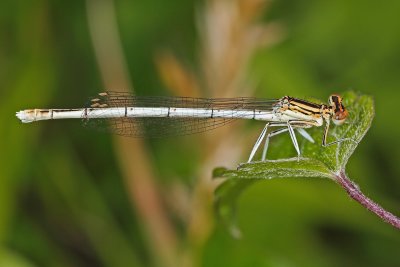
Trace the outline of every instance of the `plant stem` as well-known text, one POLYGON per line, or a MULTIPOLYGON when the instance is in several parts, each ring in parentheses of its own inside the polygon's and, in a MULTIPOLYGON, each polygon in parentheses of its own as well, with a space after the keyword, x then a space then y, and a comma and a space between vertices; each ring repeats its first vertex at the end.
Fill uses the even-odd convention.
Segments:
POLYGON ((382 208, 381 206, 373 201, 363 194, 357 185, 348 178, 344 171, 340 171, 342 172, 335 174, 335 180, 345 189, 349 196, 358 202, 363 206, 369 210, 374 213, 386 222, 394 226, 395 228, 400 229, 400 218, 382 208))

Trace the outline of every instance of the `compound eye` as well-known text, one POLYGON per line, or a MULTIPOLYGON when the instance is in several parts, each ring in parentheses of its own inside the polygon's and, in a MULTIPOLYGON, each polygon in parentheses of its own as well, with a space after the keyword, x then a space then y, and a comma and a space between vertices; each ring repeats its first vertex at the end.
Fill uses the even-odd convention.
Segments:
POLYGON ((343 111, 337 112, 335 113, 333 119, 332 117, 332 121, 334 122, 334 124, 338 125, 342 125, 345 121, 348 116, 348 111, 345 109, 341 110, 343 111))
POLYGON ((348 116, 348 112, 342 103, 342 98, 338 95, 331 95, 329 99, 330 105, 333 111, 333 115, 334 114, 332 119, 333 121, 336 125, 340 125, 344 123, 344 122, 348 116))
POLYGON ((343 110, 335 113, 335 119, 338 120, 344 120, 346 119, 348 115, 348 111, 343 107, 343 110))

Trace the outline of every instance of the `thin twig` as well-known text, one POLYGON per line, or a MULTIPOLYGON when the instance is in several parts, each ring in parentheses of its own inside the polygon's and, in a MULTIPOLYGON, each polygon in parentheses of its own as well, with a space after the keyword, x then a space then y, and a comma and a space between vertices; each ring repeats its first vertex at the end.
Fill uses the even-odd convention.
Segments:
POLYGON ((345 189, 349 196, 358 202, 363 206, 369 210, 374 213, 386 222, 394 226, 395 228, 400 229, 400 219, 396 216, 388 211, 382 208, 381 206, 370 199, 363 194, 357 185, 348 178, 344 171, 339 172, 341 173, 335 175, 335 180, 345 189))

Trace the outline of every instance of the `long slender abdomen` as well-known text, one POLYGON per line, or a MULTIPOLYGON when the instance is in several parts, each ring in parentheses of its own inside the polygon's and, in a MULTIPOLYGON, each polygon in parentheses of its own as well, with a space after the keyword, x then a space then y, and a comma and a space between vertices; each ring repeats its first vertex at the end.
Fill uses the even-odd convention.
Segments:
POLYGON ((130 118, 164 118, 202 118, 206 119, 213 118, 231 118, 244 119, 267 120, 272 120, 276 119, 274 113, 270 111, 254 110, 241 110, 219 109, 186 108, 165 107, 113 107, 109 108, 93 108, 71 109, 30 109, 17 112, 16 115, 23 123, 28 123, 41 120, 64 119, 95 119, 100 118, 104 119, 121 118, 125 117, 130 118))

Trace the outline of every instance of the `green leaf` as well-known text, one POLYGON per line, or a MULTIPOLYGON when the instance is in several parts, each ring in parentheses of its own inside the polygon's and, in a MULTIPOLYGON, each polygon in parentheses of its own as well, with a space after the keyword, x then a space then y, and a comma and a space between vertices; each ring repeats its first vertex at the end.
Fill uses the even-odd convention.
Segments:
MULTIPOLYGON (((293 158, 273 160, 267 160, 263 162, 256 162, 241 164, 237 170, 228 170, 220 168, 214 171, 214 177, 217 176, 227 178, 215 191, 215 208, 221 220, 229 225, 232 234, 237 237, 241 234, 234 224, 235 216, 235 208, 236 202, 242 191, 259 179, 285 178, 292 177, 316 177, 334 179, 335 175, 344 170, 348 160, 368 130, 374 117, 374 104, 371 96, 359 94, 351 91, 343 94, 344 104, 349 112, 349 117, 346 124, 339 126, 335 126, 331 125, 328 138, 328 143, 343 138, 350 138, 356 141, 346 141, 327 147, 321 147, 322 139, 323 129, 319 128, 308 130, 309 134, 313 137, 316 143, 312 143, 298 136, 302 154, 301 158, 293 158)), ((295 153, 289 138, 284 143, 280 143, 279 150, 284 151, 291 151, 290 153, 295 153)))

